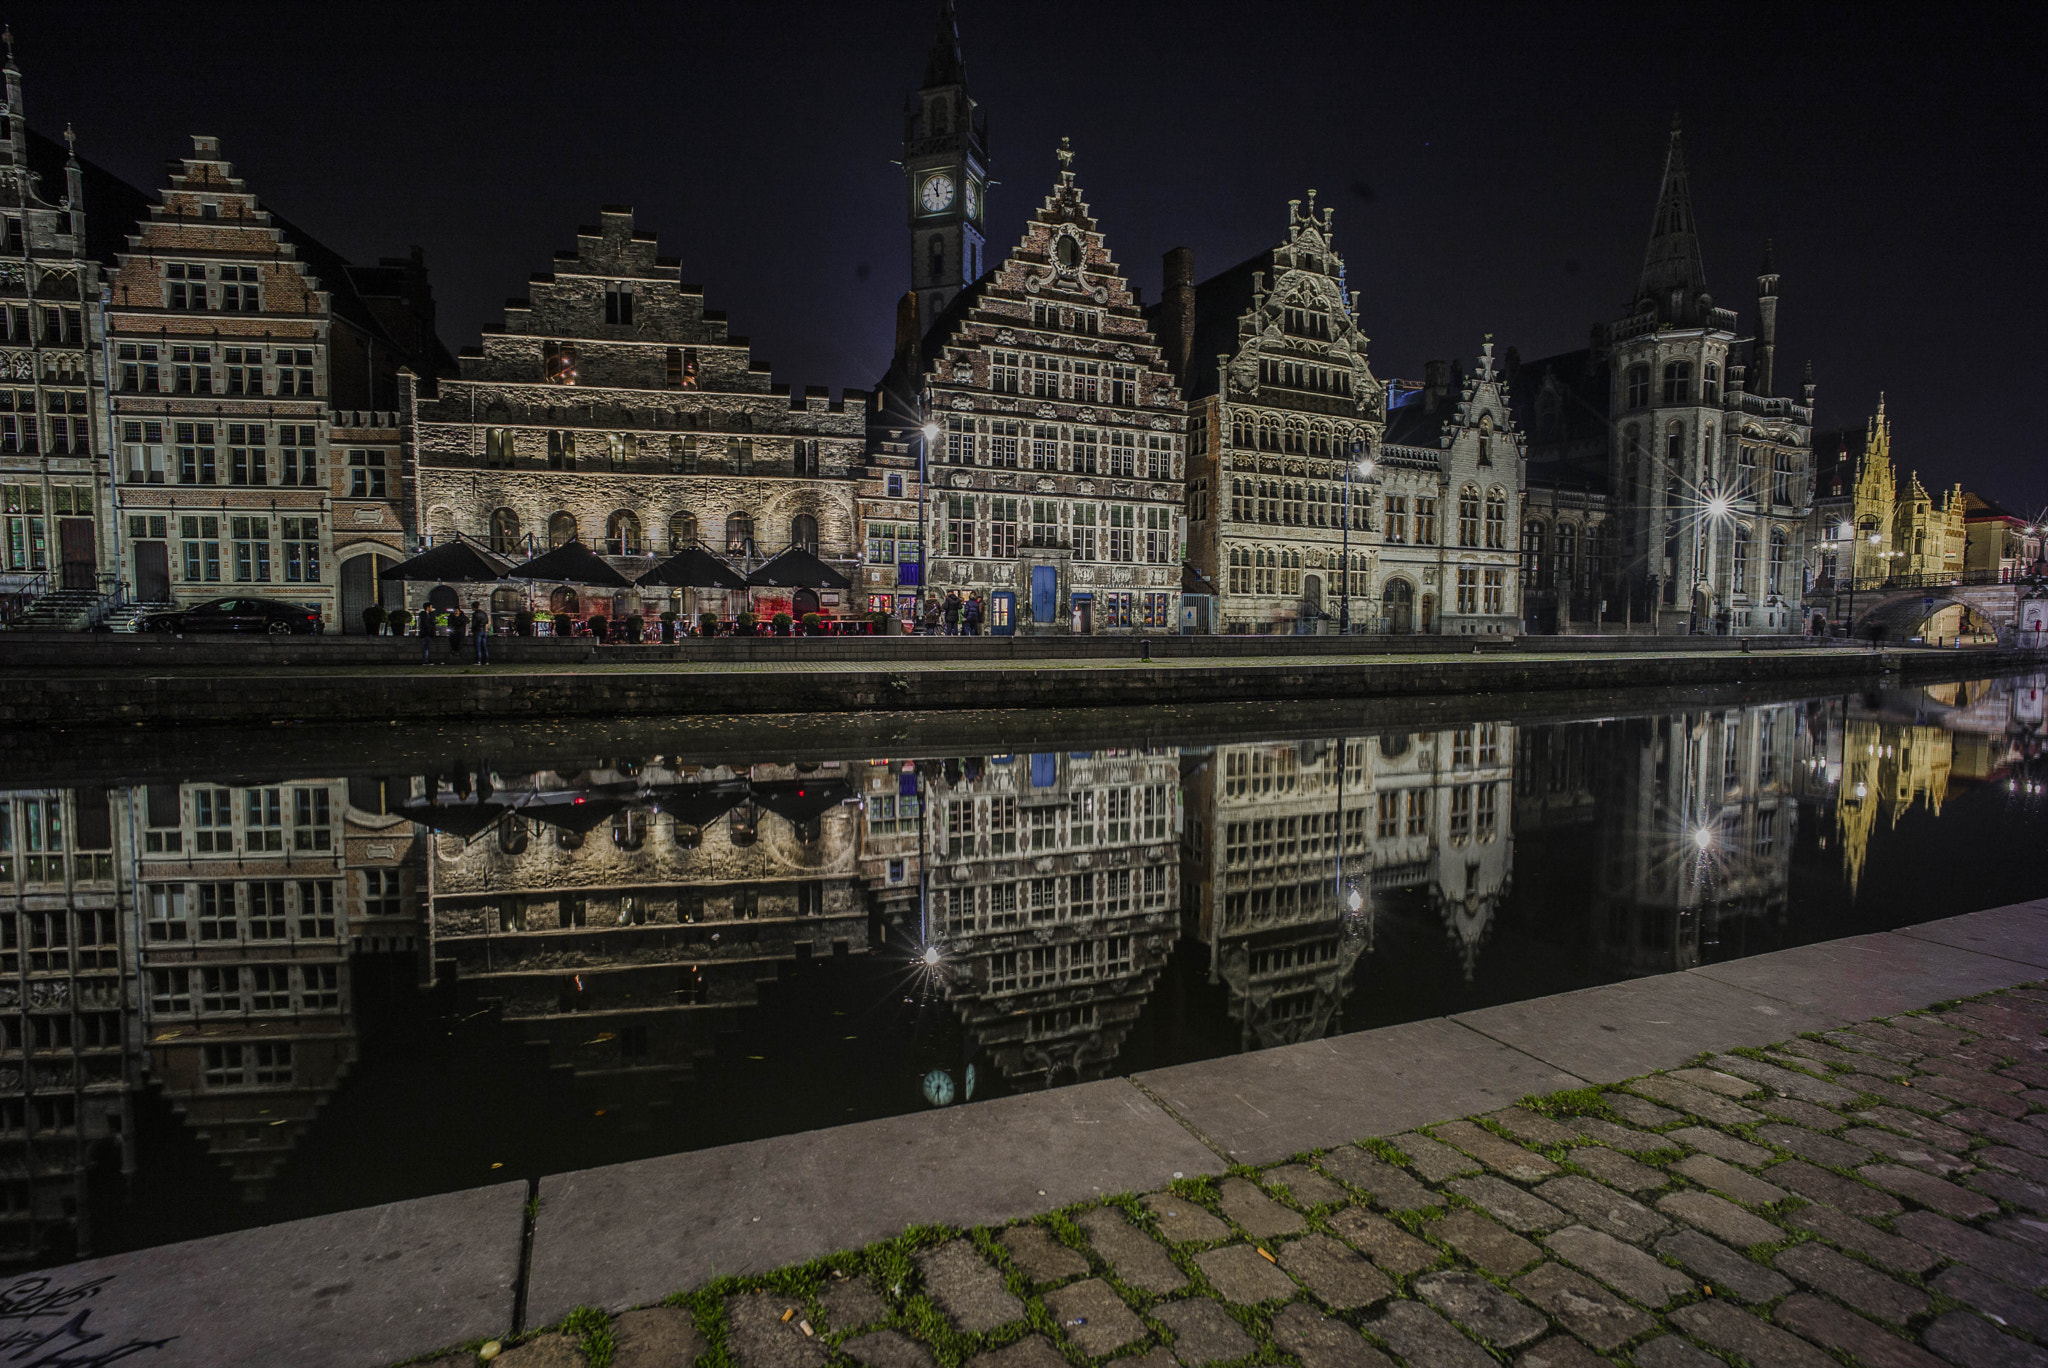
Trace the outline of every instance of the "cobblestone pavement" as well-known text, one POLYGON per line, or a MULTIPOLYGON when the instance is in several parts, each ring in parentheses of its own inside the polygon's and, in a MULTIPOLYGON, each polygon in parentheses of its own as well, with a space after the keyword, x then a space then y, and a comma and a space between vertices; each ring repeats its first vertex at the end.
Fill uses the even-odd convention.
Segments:
MULTIPOLYGON (((1585 1368, 1589 1365, 1916 1368, 2048 1368, 2048 991, 2031 986, 1756 1050, 1702 1057, 1694 1066, 1452 1121, 1141 1196, 1122 1196, 1000 1229, 927 1230, 766 1277, 732 1280, 613 1318, 585 1309, 572 1335, 550 1330, 499 1354, 498 1365, 742 1368, 1090 1368, 1111 1359, 1141 1368, 1292 1363, 1300 1368, 1585 1368)), ((467 1352, 434 1360, 438 1368, 475 1363, 467 1352)))

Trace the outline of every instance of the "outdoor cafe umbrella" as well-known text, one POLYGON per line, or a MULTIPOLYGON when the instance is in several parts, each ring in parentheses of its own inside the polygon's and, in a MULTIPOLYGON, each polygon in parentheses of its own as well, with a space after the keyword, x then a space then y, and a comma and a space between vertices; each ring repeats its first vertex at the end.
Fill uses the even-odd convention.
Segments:
POLYGON ((752 587, 850 589, 852 581, 827 565, 812 552, 800 546, 792 546, 769 560, 746 577, 747 584, 752 587))
POLYGON ((509 569, 505 574, 512 579, 542 581, 615 589, 631 588, 633 583, 573 536, 559 547, 509 569))
POLYGON ((656 565, 636 581, 642 587, 656 586, 724 590, 744 590, 748 583, 724 561, 699 546, 693 545, 656 565))
POLYGON ((380 572, 378 579, 450 584, 459 583, 496 583, 512 574, 511 568, 503 559, 459 535, 442 542, 415 556, 380 572))

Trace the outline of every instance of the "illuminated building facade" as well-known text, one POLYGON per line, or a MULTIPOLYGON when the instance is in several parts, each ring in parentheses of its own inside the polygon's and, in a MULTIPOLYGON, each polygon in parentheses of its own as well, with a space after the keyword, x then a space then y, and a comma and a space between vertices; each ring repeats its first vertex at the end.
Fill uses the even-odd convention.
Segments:
POLYGON ((1216 586, 1218 631, 1250 633, 1335 631, 1345 617, 1341 599, 1349 587, 1352 630, 1368 630, 1373 623, 1374 497, 1379 480, 1356 470, 1362 460, 1378 457, 1385 412, 1386 388, 1371 374, 1354 292, 1347 291, 1344 260, 1333 247, 1333 210, 1316 211, 1313 191, 1306 211, 1291 200, 1286 241, 1196 285, 1190 252, 1183 247, 1167 254, 1163 302, 1148 312, 1188 401, 1188 559, 1216 586))
POLYGON ((1511 356, 1506 367, 1529 443, 1529 488, 1549 491, 1523 529, 1523 554, 1531 569, 1530 620, 1533 630, 1786 633, 1801 631, 1805 528, 1812 494, 1812 384, 1810 369, 1795 398, 1776 394, 1778 275, 1768 248, 1757 277, 1755 335, 1741 336, 1737 314, 1717 305, 1707 286, 1679 131, 1673 127, 1640 281, 1623 317, 1597 330, 1592 348, 1522 364, 1511 356))
MULTIPOLYGON (((701 286, 683 282, 678 259, 660 256, 654 235, 636 230, 630 208, 610 206, 508 308, 503 325, 459 357, 459 377, 408 388, 404 401, 417 477, 417 525, 434 539, 461 534, 517 560, 578 539, 633 578, 669 555, 700 544, 747 572, 788 547, 805 547, 859 584, 855 486, 862 464, 866 394, 850 390, 837 401, 815 386, 796 396, 706 302, 701 286)), ((610 617, 650 617, 663 611, 725 610, 724 591, 661 592, 620 591, 603 609, 610 617)), ((806 589, 756 599, 759 613, 824 611, 844 607, 841 591, 806 589)), ((584 611, 572 588, 562 585, 543 606, 554 611, 584 611)), ((505 589, 495 607, 507 614, 525 603, 521 591, 505 589)))

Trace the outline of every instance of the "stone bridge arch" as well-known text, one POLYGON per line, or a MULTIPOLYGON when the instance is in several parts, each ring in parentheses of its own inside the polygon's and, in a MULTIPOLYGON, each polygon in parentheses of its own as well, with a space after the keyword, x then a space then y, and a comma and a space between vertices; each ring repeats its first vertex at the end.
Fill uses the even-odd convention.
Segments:
POLYGON ((1987 636, 1995 642, 2001 622, 1971 595, 1959 594, 1947 589, 1927 589, 1892 595, 1858 612, 1850 634, 1857 639, 1904 643, 1920 637, 1929 644, 1952 645, 1957 636, 1987 636))

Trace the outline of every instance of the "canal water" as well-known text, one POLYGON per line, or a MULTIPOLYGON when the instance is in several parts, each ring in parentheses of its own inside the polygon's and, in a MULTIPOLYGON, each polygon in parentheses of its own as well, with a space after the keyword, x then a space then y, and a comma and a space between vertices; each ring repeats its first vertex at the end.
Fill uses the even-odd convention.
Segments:
POLYGON ((1212 726, 1178 744, 1102 749, 1100 728, 1072 746, 1019 750, 955 726, 946 746, 817 744, 793 725, 750 747, 591 750, 542 734, 432 762, 375 741, 295 765, 289 738, 166 773, 145 764, 81 787, 0 792, 0 1243, 16 1265, 113 1252, 332 1210, 939 1107, 1302 1041, 1893 927, 2048 894, 2042 676, 1749 703, 1588 704, 1541 721, 1488 719, 1482 702, 1447 703, 1427 728, 1360 723, 1212 726))

